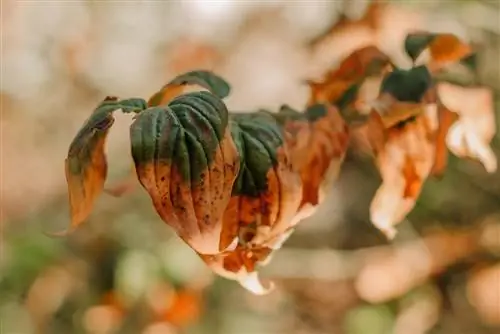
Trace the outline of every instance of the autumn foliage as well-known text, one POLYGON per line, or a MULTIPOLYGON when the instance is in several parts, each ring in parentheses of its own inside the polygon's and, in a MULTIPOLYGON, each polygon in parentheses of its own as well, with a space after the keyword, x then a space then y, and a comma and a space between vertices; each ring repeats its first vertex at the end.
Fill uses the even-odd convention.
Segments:
POLYGON ((71 208, 72 228, 79 226, 88 216, 97 197, 103 190, 107 172, 104 144, 116 110, 136 114, 130 128, 131 150, 137 178, 148 193, 159 216, 219 275, 236 280, 253 293, 262 294, 270 290, 260 283, 257 274, 258 266, 266 264, 303 219, 313 214, 336 180, 350 141, 372 156, 382 180, 369 209, 372 223, 390 239, 396 235, 395 227, 414 207, 425 180, 431 175, 439 176, 445 171, 448 150, 460 157, 469 157, 480 161, 489 173, 496 170, 497 162, 488 145, 495 132, 491 91, 482 87, 461 87, 442 81, 438 75, 450 67, 465 63, 473 54, 472 49, 453 35, 416 32, 407 36, 404 47, 415 66, 408 69, 399 68, 375 46, 364 47, 353 52, 339 66, 328 71, 319 82, 308 81, 311 91, 307 105, 299 112, 284 104, 277 112, 264 110, 232 114, 223 101, 230 93, 230 85, 221 77, 209 71, 191 71, 176 77, 147 101, 138 98, 122 100, 109 96, 98 106, 72 142, 66 161, 66 173, 71 208))

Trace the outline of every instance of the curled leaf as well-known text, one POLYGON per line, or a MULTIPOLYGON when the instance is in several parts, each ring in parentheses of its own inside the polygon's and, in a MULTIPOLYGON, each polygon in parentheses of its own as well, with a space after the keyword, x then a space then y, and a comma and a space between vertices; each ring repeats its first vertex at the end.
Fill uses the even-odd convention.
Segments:
POLYGON ((267 264, 273 251, 279 248, 293 230, 294 217, 301 201, 302 187, 299 175, 292 167, 290 154, 284 138, 284 133, 271 114, 265 111, 251 113, 240 113, 233 116, 230 123, 232 137, 241 158, 239 173, 233 187, 233 193, 224 214, 222 237, 224 244, 237 238, 237 248, 214 255, 202 255, 202 259, 218 274, 229 279, 237 280, 240 284, 253 293, 262 294, 270 292, 270 288, 265 288, 259 281, 257 271, 258 267, 267 264))
POLYGON ((280 112, 274 116, 280 119, 285 130, 289 135, 287 141, 291 153, 292 163, 300 174, 303 186, 301 208, 307 205, 318 206, 332 186, 333 182, 337 179, 347 148, 349 135, 348 128, 346 124, 335 107, 331 105, 316 104, 308 108, 304 113, 297 112, 284 105, 280 112))
POLYGON ((225 104, 216 96, 208 92, 195 92, 179 96, 166 105, 150 108, 138 115, 131 127, 132 154, 139 180, 143 187, 147 190, 160 217, 169 225, 173 227, 177 234, 199 253, 206 254, 215 254, 231 246, 232 240, 222 246, 221 241, 222 217, 231 196, 233 185, 240 167, 238 152, 231 137, 228 125, 228 114, 225 104))
POLYGON ((98 195, 102 192, 107 173, 107 163, 104 148, 105 142, 110 128, 114 122, 113 112, 119 108, 126 113, 138 113, 146 108, 146 104, 144 100, 136 98, 123 100, 119 100, 115 97, 106 97, 87 120, 71 143, 67 157, 65 161, 65 170, 69 197, 71 217, 71 225, 68 231, 57 233, 52 235, 65 235, 82 223, 88 216, 98 195))
POLYGON ((445 107, 458 115, 458 120, 451 125, 446 137, 446 142, 449 149, 456 155, 460 157, 468 157, 479 160, 490 174, 497 170, 497 159, 489 144, 496 132, 494 113, 493 96, 491 90, 485 87, 462 87, 446 83, 440 83, 437 87, 439 97, 445 107))
POLYGON ((239 220, 240 227, 246 228, 248 232, 244 239, 240 234, 240 243, 252 246, 268 246, 270 242, 290 228, 290 222, 295 214, 301 199, 302 185, 298 174, 293 170, 289 150, 284 141, 283 132, 271 115, 265 112, 258 112, 248 114, 238 114, 233 116, 231 126, 232 137, 240 154, 240 172, 233 188, 233 196, 239 199, 236 215, 239 220))
POLYGON ((228 96, 230 91, 230 86, 223 78, 209 71, 199 70, 188 72, 178 76, 165 85, 161 90, 153 95, 148 102, 148 106, 156 106, 168 103, 170 101, 181 94, 189 91, 189 89, 197 91, 195 90, 206 89, 214 95, 222 99, 228 96))
POLYGON ((387 70, 392 68, 392 63, 389 57, 378 49, 378 48, 372 45, 360 48, 354 51, 341 62, 337 69, 329 72, 325 75, 325 81, 338 80, 357 81, 369 76, 377 75, 383 73, 387 70))
POLYGON ((460 40, 457 36, 449 33, 440 33, 417 32, 408 34, 405 40, 405 51, 416 64, 428 63, 429 67, 434 70, 440 69, 445 66, 451 63, 457 62, 471 55, 472 51, 469 45, 460 40), (425 59, 426 55, 430 58, 429 60, 425 59))
MULTIPOLYGON (((420 193, 424 182, 431 170, 434 159, 434 146, 429 137, 429 127, 427 115, 425 114, 397 128, 392 128, 387 131, 387 138, 384 145, 377 154, 375 160, 383 182, 376 192, 370 206, 370 216, 373 223, 380 230, 390 239, 394 237, 396 233, 394 226, 402 221, 413 208, 420 193)), ((432 114, 436 110, 428 110, 429 117, 436 117, 432 114)))

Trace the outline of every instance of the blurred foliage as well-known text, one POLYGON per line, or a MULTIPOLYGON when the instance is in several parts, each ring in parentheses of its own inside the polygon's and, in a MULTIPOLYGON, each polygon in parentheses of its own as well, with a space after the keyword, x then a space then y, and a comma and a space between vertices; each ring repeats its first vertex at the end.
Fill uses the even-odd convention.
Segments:
MULTIPOLYGON (((298 108, 309 99, 304 80, 315 78, 362 44, 373 43, 403 66, 409 64, 400 47, 407 32, 414 29, 452 32, 468 40, 478 51, 477 78, 455 76, 456 81, 487 85, 495 89, 497 127, 499 126, 500 88, 500 10, 495 1, 394 1, 390 6, 360 20, 369 3, 362 1, 253 2, 221 1, 145 2, 131 3, 91 1, 39 2, 2 1, 2 128, 0 283, 0 333, 298 333, 497 334, 500 324, 499 258, 500 254, 500 172, 488 175, 478 163, 450 156, 448 168, 441 179, 429 179, 395 241, 390 243, 369 223, 369 204, 381 181, 373 165, 354 150, 350 151, 332 195, 315 216, 303 223, 263 272, 265 277, 277 282, 278 289, 268 296, 252 296, 232 282, 213 277, 202 261, 159 220, 143 190, 119 199, 102 195, 87 224, 63 239, 49 238, 42 232, 66 227, 69 219, 63 167, 64 156, 73 135, 104 95, 149 96, 173 75, 198 67, 217 71, 231 83, 235 92, 228 101, 232 110, 274 109, 285 102, 298 108), (331 26, 340 19, 343 12, 344 27, 331 34, 331 26)), ((109 140, 108 151, 110 158, 110 185, 131 171, 127 139, 129 117, 117 117, 115 128, 124 130, 109 140)), ((500 134, 491 142, 498 158, 500 150, 500 134)))

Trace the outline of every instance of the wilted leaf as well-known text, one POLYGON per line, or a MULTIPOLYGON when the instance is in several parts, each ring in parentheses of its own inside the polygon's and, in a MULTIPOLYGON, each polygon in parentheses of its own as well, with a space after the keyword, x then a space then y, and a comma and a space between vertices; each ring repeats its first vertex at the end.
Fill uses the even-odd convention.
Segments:
POLYGON ((114 121, 113 112, 119 108, 126 113, 134 112, 138 113, 146 108, 146 104, 144 100, 140 99, 135 99, 119 100, 114 97, 107 97, 96 109, 80 130, 72 142, 69 149, 68 155, 65 161, 65 169, 69 196, 71 216, 71 225, 69 231, 54 234, 56 235, 63 235, 75 228, 87 218, 98 195, 102 192, 107 173, 107 164, 104 149, 105 142, 108 132, 114 121))
POLYGON ((449 33, 442 33, 438 34, 426 32, 409 33, 405 40, 405 48, 406 52, 414 62, 414 63, 419 64, 427 63, 432 70, 438 70, 451 63, 459 61, 471 55, 472 49, 456 36, 449 33), (429 60, 425 59, 427 53, 429 60))
POLYGON ((338 175, 347 150, 349 135, 348 127, 335 107, 331 105, 316 104, 310 107, 303 113, 292 110, 287 106, 283 106, 279 113, 275 115, 282 123, 285 130, 289 135, 287 141, 291 154, 292 164, 300 174, 303 186, 301 208, 308 205, 315 207, 324 199, 325 195, 331 188, 338 175))
POLYGON ((205 89, 209 91, 214 95, 222 99, 228 96, 230 91, 230 86, 224 79, 210 71, 196 70, 179 75, 163 87, 160 91, 156 93, 149 99, 148 104, 150 106, 156 106, 166 104, 176 97, 183 93, 187 93, 189 88, 196 90, 205 89))
POLYGON ((381 74, 393 67, 392 63, 389 57, 380 51, 377 47, 370 45, 356 50, 343 60, 337 68, 328 72, 324 78, 325 81, 340 80, 355 81, 360 80, 366 77, 381 74))
POLYGON ((336 69, 332 70, 326 74, 321 82, 307 81, 311 89, 311 93, 308 106, 320 103, 333 103, 341 109, 354 106, 359 99, 364 100, 359 102, 365 103, 373 97, 377 97, 380 84, 380 80, 383 75, 393 67, 389 58, 374 46, 368 46, 356 50, 349 55, 336 69), (358 97, 361 92, 362 96, 358 97))
POLYGON ((439 97, 445 107, 458 115, 458 120, 451 125, 446 137, 446 142, 452 153, 460 157, 468 157, 476 159, 482 163, 487 171, 491 173, 497 170, 497 159, 489 144, 496 132, 494 113, 493 96, 491 90, 485 87, 462 87, 446 83, 440 83, 437 87, 439 97))
POLYGON ((263 110, 258 112, 234 114, 230 122, 231 134, 241 159, 239 173, 234 185, 231 199, 224 214, 222 234, 222 242, 226 244, 237 238, 238 242, 236 248, 217 255, 201 257, 219 275, 235 280, 254 293, 261 294, 268 292, 259 282, 256 270, 274 249, 280 248, 284 235, 288 235, 292 230, 293 218, 300 204, 302 189, 299 175, 293 170, 282 130, 271 115, 263 110))
POLYGON ((408 213, 412 210, 421 191, 423 183, 429 174, 434 161, 434 144, 430 135, 432 128, 429 123, 429 118, 436 117, 435 110, 429 108, 426 113, 409 122, 404 123, 398 127, 389 128, 386 132, 385 144, 379 147, 375 157, 376 164, 382 178, 382 183, 371 202, 370 215, 373 224, 389 238, 393 238, 396 233, 394 226, 402 221, 408 213))
POLYGON ((222 218, 232 192, 233 184, 238 175, 240 158, 228 127, 228 114, 225 104, 216 96, 208 92, 196 92, 179 96, 166 105, 150 108, 138 115, 131 127, 132 154, 140 183, 147 190, 160 217, 168 224, 174 228, 179 236, 198 252, 204 254, 216 254, 231 244, 221 245, 222 218))

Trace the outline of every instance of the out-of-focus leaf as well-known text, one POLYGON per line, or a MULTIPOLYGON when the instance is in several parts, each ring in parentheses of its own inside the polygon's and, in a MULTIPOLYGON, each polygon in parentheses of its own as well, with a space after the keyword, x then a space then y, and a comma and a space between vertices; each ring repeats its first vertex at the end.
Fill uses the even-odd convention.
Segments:
MULTIPOLYGON (((385 143, 378 150, 375 158, 376 164, 382 178, 382 182, 373 199, 370 206, 370 216, 373 224, 389 238, 393 238, 396 233, 394 226, 402 221, 408 213, 412 210, 421 191, 423 183, 429 174, 434 162, 434 144, 430 135, 432 131, 427 117, 433 117, 437 115, 428 115, 424 114, 398 127, 387 129, 385 143)), ((428 114, 434 111, 429 109, 428 114)))
POLYGON ((470 46, 462 41, 455 35, 448 33, 442 33, 417 32, 408 34, 405 40, 405 51, 415 63, 421 64, 426 62, 430 68, 434 70, 438 70, 451 63, 457 62, 471 55, 472 51, 470 46), (424 59, 427 53, 430 58, 430 60, 424 59))
POLYGON ((126 113, 138 113, 146 108, 145 100, 134 98, 135 99, 119 100, 114 97, 107 97, 96 109, 80 130, 72 142, 65 163, 65 169, 69 196, 71 216, 71 221, 70 230, 54 234, 55 235, 64 235, 82 223, 88 216, 97 197, 102 191, 107 174, 107 164, 104 149, 105 142, 108 132, 114 121, 113 112, 119 108, 126 113))
POLYGON ((389 57, 378 49, 377 47, 370 45, 356 50, 343 60, 337 68, 329 72, 325 76, 325 81, 338 80, 356 81, 368 76, 378 75, 393 67, 392 63, 389 57))
POLYGON ((287 106, 283 106, 280 112, 274 116, 279 118, 288 134, 287 141, 291 154, 292 163, 299 172, 303 183, 301 208, 308 205, 315 207, 322 202, 326 194, 331 188, 339 173, 348 146, 349 132, 348 127, 340 115, 337 108, 331 105, 317 104, 307 108, 304 113, 293 111, 287 106))
POLYGON ((403 102, 412 102, 417 103, 421 102, 425 95, 432 86, 433 81, 430 73, 426 66, 418 66, 408 70, 400 69, 396 69, 388 74, 384 79, 382 83, 380 92, 381 94, 386 93, 393 97, 398 101, 403 102))
POLYGON ((446 137, 446 142, 449 149, 456 155, 460 157, 468 157, 479 160, 490 174, 497 170, 497 159, 489 144, 496 132, 492 91, 488 88, 484 87, 462 87, 446 83, 440 83, 437 87, 437 91, 440 99, 445 107, 458 115, 458 120, 450 127, 446 137))
POLYGON ((172 100, 173 98, 189 91, 189 89, 194 90, 205 89, 209 91, 214 95, 222 99, 228 96, 230 92, 230 86, 223 78, 210 71, 196 70, 179 75, 164 86, 160 91, 156 93, 149 99, 148 104, 150 106, 157 106, 166 104, 172 100))
POLYGON ((394 67, 389 58, 377 48, 373 46, 368 46, 356 50, 349 55, 339 66, 325 75, 321 82, 308 81, 311 91, 308 107, 320 103, 333 103, 341 109, 347 108, 356 102, 360 91, 363 93, 362 100, 369 100, 371 96, 376 96, 378 93, 380 82, 374 86, 373 83, 380 77, 394 67), (363 85, 367 77, 371 79, 368 85, 363 85))
POLYGON ((195 92, 179 96, 166 105, 150 108, 138 115, 131 127, 132 154, 140 183, 147 190, 160 217, 168 224, 174 228, 178 235, 200 254, 217 254, 231 244, 221 244, 222 217, 232 192, 233 184, 240 168, 239 155, 230 133, 228 125, 228 111, 221 99, 208 92, 195 92))

